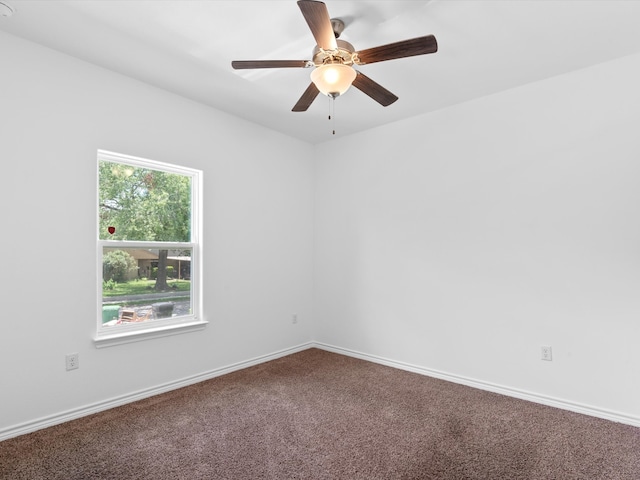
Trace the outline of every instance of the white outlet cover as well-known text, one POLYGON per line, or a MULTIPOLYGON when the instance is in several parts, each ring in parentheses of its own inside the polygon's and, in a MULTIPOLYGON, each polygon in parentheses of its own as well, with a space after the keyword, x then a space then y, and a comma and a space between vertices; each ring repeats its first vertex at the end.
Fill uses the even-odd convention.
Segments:
POLYGON ((66 370, 71 370, 79 368, 79 355, 77 354, 70 354, 66 356, 66 370))

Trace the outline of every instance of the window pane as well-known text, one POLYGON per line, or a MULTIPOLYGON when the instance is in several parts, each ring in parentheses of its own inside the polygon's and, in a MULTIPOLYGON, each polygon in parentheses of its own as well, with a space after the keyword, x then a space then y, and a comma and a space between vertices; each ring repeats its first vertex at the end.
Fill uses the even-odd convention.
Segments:
POLYGON ((103 247, 102 325, 107 327, 116 325, 141 322, 192 314, 191 269, 192 248, 176 249, 151 249, 127 247, 103 247))
POLYGON ((105 240, 153 241, 166 242, 191 242, 191 176, 153 169, 105 161, 99 161, 99 239, 105 240))

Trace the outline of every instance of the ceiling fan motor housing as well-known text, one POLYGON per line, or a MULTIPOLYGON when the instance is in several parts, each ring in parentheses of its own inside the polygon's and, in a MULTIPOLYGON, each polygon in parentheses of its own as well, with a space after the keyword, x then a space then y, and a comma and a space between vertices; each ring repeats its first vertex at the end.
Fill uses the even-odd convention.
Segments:
POLYGON ((317 66, 330 63, 338 63, 347 65, 351 65, 358 62, 355 53, 355 49, 351 43, 338 39, 336 40, 338 47, 336 50, 324 50, 316 45, 313 51, 313 63, 317 66))

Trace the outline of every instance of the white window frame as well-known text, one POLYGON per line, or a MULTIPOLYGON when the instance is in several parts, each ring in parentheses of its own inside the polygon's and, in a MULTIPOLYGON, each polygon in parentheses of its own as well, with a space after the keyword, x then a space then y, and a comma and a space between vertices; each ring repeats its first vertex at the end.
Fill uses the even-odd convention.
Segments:
POLYGON ((95 346, 99 348, 128 343, 203 329, 208 322, 203 318, 202 309, 202 171, 190 168, 98 149, 96 166, 97 196, 96 207, 97 269, 97 303, 96 334, 94 340, 95 346), (191 237, 190 242, 162 242, 101 240, 99 232, 99 165, 101 161, 123 164, 187 176, 191 177, 191 223, 190 227, 191 237), (191 312, 187 315, 149 321, 109 326, 105 328, 102 321, 103 291, 103 255, 104 247, 168 249, 191 248, 191 312))

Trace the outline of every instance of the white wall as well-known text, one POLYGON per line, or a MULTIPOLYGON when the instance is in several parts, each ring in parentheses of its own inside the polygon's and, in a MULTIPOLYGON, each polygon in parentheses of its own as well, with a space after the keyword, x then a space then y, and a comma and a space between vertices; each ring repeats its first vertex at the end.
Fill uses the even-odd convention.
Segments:
POLYGON ((66 412, 300 345, 311 340, 312 288, 312 163, 308 157, 309 145, 0 32, 0 143, 2 227, 0 245, 2 271, 0 338, 0 432, 66 412), (92 341, 95 327, 96 183, 96 149, 103 149, 187 166, 204 170, 204 312, 209 324, 204 331, 96 350, 92 341), (79 352, 80 369, 65 371, 65 354, 79 352), (299 324, 291 325, 291 313, 299 314, 299 324))
POLYGON ((324 144, 316 147, 316 318, 314 340, 334 346, 522 392, 621 414, 640 424, 640 347, 640 134, 640 56, 633 56, 324 144), (540 361, 540 345, 553 346, 553 362, 540 361))

